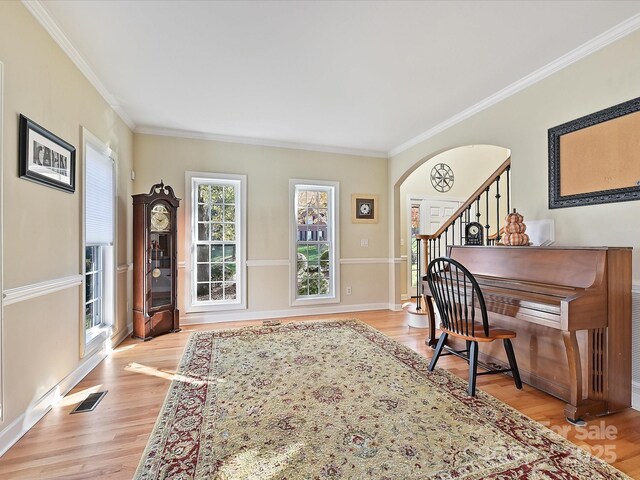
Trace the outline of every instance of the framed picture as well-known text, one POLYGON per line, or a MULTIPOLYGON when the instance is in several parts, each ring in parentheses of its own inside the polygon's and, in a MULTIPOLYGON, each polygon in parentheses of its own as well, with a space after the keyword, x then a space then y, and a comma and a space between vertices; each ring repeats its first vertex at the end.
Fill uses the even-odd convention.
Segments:
POLYGON ((21 114, 19 121, 19 177, 66 191, 71 193, 75 192, 75 160, 76 148, 21 114))
POLYGON ((352 194, 352 223, 378 223, 378 195, 362 194, 352 194))
POLYGON ((636 200, 640 200, 640 97, 548 129, 549 166, 549 209, 636 200))

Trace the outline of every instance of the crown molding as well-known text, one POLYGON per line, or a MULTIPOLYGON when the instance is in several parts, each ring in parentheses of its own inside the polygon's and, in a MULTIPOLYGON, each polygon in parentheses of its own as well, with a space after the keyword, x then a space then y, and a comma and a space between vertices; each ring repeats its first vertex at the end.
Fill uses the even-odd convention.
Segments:
POLYGON ((72 61, 80 71, 89 81, 114 111, 131 130, 135 130, 135 124, 126 112, 119 104, 115 96, 108 90, 61 29, 43 5, 40 0, 22 0, 23 4, 32 15, 37 20, 72 61))
POLYGON ((387 153, 380 151, 319 145, 275 140, 260 138, 246 137, 182 130, 156 127, 142 126, 138 126, 134 131, 139 134, 184 138, 192 139, 217 141, 221 142, 263 146, 330 153, 381 158, 388 158, 387 153))
POLYGON ((564 55, 488 97, 419 135, 396 147, 388 152, 388 157, 391 158, 463 121, 520 91, 538 82, 564 68, 629 34, 640 28, 640 14, 636 14, 612 28, 564 55))

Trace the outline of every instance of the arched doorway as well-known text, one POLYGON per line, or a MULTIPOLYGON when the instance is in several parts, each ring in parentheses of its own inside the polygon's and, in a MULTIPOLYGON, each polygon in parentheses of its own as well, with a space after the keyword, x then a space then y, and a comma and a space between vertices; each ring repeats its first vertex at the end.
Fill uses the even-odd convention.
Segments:
POLYGON ((415 294, 419 281, 417 263, 418 259, 417 244, 413 238, 416 233, 428 234, 435 232, 442 223, 447 220, 510 155, 510 149, 491 145, 469 145, 449 149, 424 158, 411 167, 396 185, 399 210, 399 231, 395 232, 400 244, 401 271, 399 275, 401 299, 406 300, 415 294))

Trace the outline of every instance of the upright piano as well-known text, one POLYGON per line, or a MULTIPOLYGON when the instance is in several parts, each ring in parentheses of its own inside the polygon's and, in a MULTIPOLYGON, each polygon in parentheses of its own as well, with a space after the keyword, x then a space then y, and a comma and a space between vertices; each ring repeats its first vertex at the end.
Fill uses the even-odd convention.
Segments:
MULTIPOLYGON (((447 255, 466 266, 476 277, 486 302, 491 327, 513 329, 518 335, 513 341, 522 381, 566 401, 565 414, 569 420, 575 421, 587 415, 603 415, 631 406, 631 248, 605 247, 488 247, 450 246, 447 255)), ((493 343, 481 346, 480 359, 489 364, 508 365, 503 349, 493 343)), ((422 283, 430 318, 429 344, 435 346, 435 318, 428 284, 425 276, 422 283)))

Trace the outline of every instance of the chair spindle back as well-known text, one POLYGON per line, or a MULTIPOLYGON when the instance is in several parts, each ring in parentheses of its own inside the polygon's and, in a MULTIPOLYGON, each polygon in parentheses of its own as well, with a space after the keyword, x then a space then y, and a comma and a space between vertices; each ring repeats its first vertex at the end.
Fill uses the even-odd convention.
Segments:
POLYGON ((444 328, 459 335, 473 337, 482 332, 485 336, 489 336, 489 325, 484 297, 476 280, 468 269, 455 260, 445 257, 439 257, 430 262, 426 276, 433 299, 440 314, 442 324, 444 328), (479 314, 481 325, 476 322, 476 308, 479 314))

